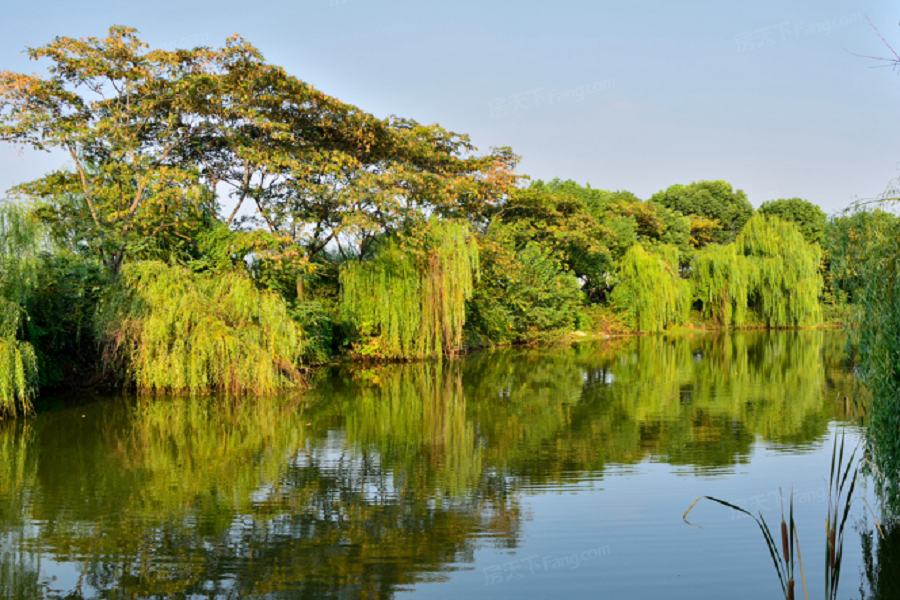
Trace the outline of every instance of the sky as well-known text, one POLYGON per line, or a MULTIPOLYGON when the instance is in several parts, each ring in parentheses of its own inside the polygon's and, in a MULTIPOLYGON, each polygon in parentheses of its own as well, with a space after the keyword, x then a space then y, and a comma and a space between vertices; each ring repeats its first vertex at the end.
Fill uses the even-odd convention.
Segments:
MULTIPOLYGON (((816 0, 555 1, 304 0, 115 2, 107 0, 3 2, 0 29, 0 71, 41 72, 47 64, 29 61, 23 50, 50 42, 55 37, 103 36, 112 24, 134 27, 151 47, 221 46, 235 32, 260 49, 266 59, 329 94, 382 118, 392 114, 468 134, 481 151, 508 145, 522 158, 518 170, 534 179, 569 179, 598 188, 631 191, 643 199, 676 183, 722 178, 745 191, 754 205, 777 198, 804 197, 832 214, 856 199, 876 198, 900 172, 900 72, 858 55, 886 57, 891 53, 868 20, 900 51, 900 3, 884 1, 816 0)), ((62 154, 41 154, 0 144, 0 193, 66 163, 62 154)))

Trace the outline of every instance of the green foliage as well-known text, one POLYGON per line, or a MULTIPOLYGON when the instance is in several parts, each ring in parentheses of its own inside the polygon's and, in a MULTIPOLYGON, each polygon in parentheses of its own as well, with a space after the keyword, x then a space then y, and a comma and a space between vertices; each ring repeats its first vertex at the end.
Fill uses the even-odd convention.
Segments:
POLYGON ((839 282, 854 301, 850 329, 856 349, 861 379, 871 396, 867 430, 868 452, 879 473, 878 483, 888 504, 896 514, 900 509, 900 392, 900 247, 897 242, 900 237, 900 219, 883 209, 892 207, 886 200, 878 210, 865 210, 858 207, 840 223, 833 257, 839 282))
POLYGON ((467 226, 458 223, 433 220, 407 234, 384 239, 373 260, 346 262, 341 269, 342 303, 344 310, 356 324, 365 342, 356 349, 363 356, 392 359, 432 358, 455 352, 461 346, 463 326, 465 322, 465 301, 471 297, 479 267, 478 247, 467 226))
POLYGON ((276 234, 260 229, 245 231, 231 229, 223 223, 217 223, 197 236, 197 258, 186 263, 192 271, 213 275, 236 271, 244 274, 256 283, 258 287, 275 291, 288 301, 296 301, 302 296, 303 280, 315 270, 302 248, 297 246, 289 236, 276 234))
POLYGON ((714 234, 714 241, 722 243, 732 240, 740 232, 744 225, 754 215, 754 210, 743 190, 734 190, 730 184, 724 181, 699 181, 686 185, 676 184, 654 195, 651 199, 668 208, 686 215, 696 215, 717 221, 721 229, 714 234))
POLYGON ((619 267, 616 285, 610 297, 611 303, 626 316, 634 330, 645 332, 662 330, 669 326, 685 323, 690 307, 690 282, 679 277, 678 251, 674 246, 660 245, 649 251, 640 245, 635 245, 626 254, 619 267))
POLYGON ((28 205, 21 202, 7 200, 0 202, 0 296, 19 304, 25 304, 34 288, 43 253, 48 249, 44 228, 35 220, 28 205))
POLYGON ((798 225, 803 236, 809 242, 823 244, 827 222, 827 215, 820 207, 808 201, 798 198, 789 199, 781 199, 764 202, 758 210, 760 214, 777 217, 784 221, 792 222, 798 225))
POLYGON ((769 327, 791 327, 815 325, 821 322, 821 311, 818 300, 823 284, 819 269, 822 254, 819 245, 806 242, 796 224, 758 214, 751 219, 733 244, 708 246, 697 252, 691 265, 694 298, 701 303, 703 316, 712 319, 720 326, 741 327, 751 313, 769 327))
POLYGON ((839 303, 856 303, 870 281, 866 279, 868 264, 883 251, 884 238, 890 232, 900 228, 900 216, 876 207, 868 210, 852 210, 831 220, 826 228, 826 245, 829 267, 827 274, 829 287, 834 299, 839 303))
POLYGON ((302 329, 289 317, 286 303, 275 294, 257 289, 249 279, 237 273, 225 273, 214 276, 194 274, 182 268, 149 261, 124 266, 119 282, 110 290, 97 317, 97 326, 108 364, 118 368, 139 390, 155 392, 188 392, 196 394, 214 390, 236 393, 267 393, 298 385, 302 379, 294 364, 302 349, 302 329))
POLYGON ((703 316, 714 320, 717 325, 725 327, 740 327, 745 320, 749 294, 754 274, 752 262, 745 256, 738 254, 736 244, 721 245, 713 244, 706 247, 697 252, 691 265, 694 299, 702 303, 702 312, 703 316))
POLYGON ((17 338, 22 311, 19 306, 0 296, 0 417, 6 414, 16 415, 20 411, 27 414, 31 409, 31 399, 36 391, 37 375, 37 360, 32 345, 17 338))
POLYGON ((309 364, 321 364, 327 362, 332 356, 336 335, 335 310, 334 303, 316 299, 293 303, 289 310, 291 318, 303 328, 304 346, 303 344, 302 362, 309 364))
POLYGON ((322 252, 334 240, 352 241, 363 255, 378 236, 401 229, 424 212, 446 216, 475 216, 506 193, 519 177, 511 171, 517 158, 505 147, 479 157, 467 136, 396 117, 379 119, 320 91, 266 61, 259 50, 235 35, 221 48, 200 47, 189 50, 150 50, 133 28, 115 26, 105 38, 56 38, 45 46, 28 49, 29 57, 51 62, 47 76, 0 72, 0 139, 39 150, 61 149, 74 162, 74 170, 59 169, 18 189, 45 202, 42 218, 60 235, 116 272, 126 258, 180 260, 193 252, 197 234, 218 219, 218 191, 228 187, 236 205, 225 224, 237 223, 239 209, 252 202, 260 224, 304 247, 310 257, 322 252))
POLYGON ((638 240, 646 247, 657 244, 664 244, 677 247, 682 254, 687 253, 690 247, 691 221, 676 210, 671 210, 654 201, 632 201, 627 198, 621 198, 613 203, 610 208, 611 212, 634 220, 638 240))
POLYGON ((25 206, 5 202, 0 205, 0 416, 7 414, 15 415, 19 412, 28 412, 31 408, 31 400, 36 391, 38 369, 34 347, 23 339, 23 321, 28 319, 24 306, 33 293, 35 281, 40 264, 39 252, 42 244, 42 232, 31 217, 25 206))
POLYGON ((83 384, 98 380, 100 358, 94 333, 93 320, 96 305, 109 280, 107 272, 99 263, 65 252, 44 254, 36 274, 34 287, 25 306, 29 317, 24 327, 25 338, 33 344, 38 359, 40 388, 57 387, 66 384, 83 384))
POLYGON ((516 248, 523 248, 528 242, 535 242, 557 253, 574 275, 582 280, 584 289, 591 297, 600 298, 606 291, 608 281, 621 257, 636 240, 635 223, 633 218, 609 210, 613 197, 621 194, 579 186, 576 182, 555 180, 548 184, 538 181, 526 190, 515 190, 496 211, 495 223, 499 220, 506 228, 505 234, 514 234, 516 248))
POLYGON ((591 187, 589 183, 583 186, 572 180, 563 180, 556 178, 548 182, 536 180, 529 186, 529 190, 544 192, 551 195, 568 197, 577 199, 590 212, 597 218, 602 218, 611 206, 617 204, 628 204, 641 203, 640 199, 630 192, 624 190, 612 191, 591 187))
POLYGON ((736 251, 751 262, 750 268, 745 270, 750 276, 748 301, 749 307, 761 317, 768 327, 794 327, 815 325, 821 322, 821 311, 818 300, 824 283, 819 271, 822 254, 820 247, 805 240, 796 224, 759 214, 749 221, 735 241, 736 251))
POLYGON ((509 344, 554 339, 572 330, 579 311, 585 300, 578 279, 562 265, 558 257, 550 250, 534 242, 528 242, 520 249, 514 242, 514 236, 507 228, 495 227, 488 238, 483 241, 483 274, 469 307, 470 322, 469 329, 476 344, 509 344))

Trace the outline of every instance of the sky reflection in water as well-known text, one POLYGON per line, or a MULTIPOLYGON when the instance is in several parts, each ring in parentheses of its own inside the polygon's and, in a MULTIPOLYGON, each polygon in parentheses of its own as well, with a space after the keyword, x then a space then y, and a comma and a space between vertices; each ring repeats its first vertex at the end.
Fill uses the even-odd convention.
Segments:
MULTIPOLYGON (((104 402, 46 412, 26 421, 0 423, 0 596, 14 598, 80 596, 112 598, 161 597, 235 598, 416 597, 526 598, 567 597, 692 598, 717 595, 732 598, 777 597, 781 590, 756 524, 716 505, 698 505, 691 518, 704 529, 687 527, 680 517, 696 497, 709 494, 737 502, 776 522, 780 515, 780 488, 793 491, 811 598, 822 596, 822 526, 833 435, 847 419, 842 399, 854 390, 841 358, 844 336, 838 332, 804 331, 632 338, 549 349, 484 352, 450 362, 335 369, 321 375, 314 389, 299 397, 238 404, 219 399, 104 402)), ((844 594, 859 588, 865 548, 853 531, 845 545, 844 594)), ((869 555, 896 566, 897 545, 870 540, 869 555)))

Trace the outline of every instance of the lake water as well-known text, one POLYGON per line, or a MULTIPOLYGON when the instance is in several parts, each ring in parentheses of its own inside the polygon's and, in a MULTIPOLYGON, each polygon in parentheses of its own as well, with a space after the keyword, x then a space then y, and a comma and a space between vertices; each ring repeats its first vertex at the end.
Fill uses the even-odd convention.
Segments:
MULTIPOLYGON (((0 597, 139 598, 777 598, 782 593, 760 531, 752 520, 711 502, 698 503, 686 525, 681 516, 697 497, 708 494, 742 505, 776 524, 791 488, 810 598, 824 597, 824 518, 833 440, 839 434, 855 445, 860 433, 849 421, 844 397, 853 395, 853 382, 841 358, 845 336, 832 330, 627 338, 548 349, 481 352, 452 362, 355 368, 339 367, 318 373, 312 389, 295 397, 237 404, 218 399, 110 399, 88 403, 64 402, 30 419, 0 422, 0 597)), ((847 526, 840 597, 890 597, 899 590, 900 542, 895 528, 884 542, 871 538, 872 520, 860 499, 847 526)))

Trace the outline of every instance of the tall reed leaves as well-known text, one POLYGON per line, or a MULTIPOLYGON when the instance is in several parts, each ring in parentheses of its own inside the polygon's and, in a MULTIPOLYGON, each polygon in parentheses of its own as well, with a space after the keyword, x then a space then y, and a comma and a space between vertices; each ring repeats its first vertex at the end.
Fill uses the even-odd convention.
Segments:
MULTIPOLYGON (((841 277, 838 281, 853 299, 855 306, 850 332, 858 354, 858 372, 872 400, 868 408, 867 451, 875 466, 876 482, 883 494, 883 498, 895 513, 900 513, 900 244, 900 221, 894 213, 857 206, 836 233, 834 243, 834 262, 839 265, 841 277)), ((888 198, 877 205, 882 209, 896 209, 897 200, 888 198)))
MULTIPOLYGON (((839 443, 835 434, 828 491, 828 509, 825 527, 825 597, 831 600, 838 598, 838 593, 843 553, 844 529, 850 513, 859 470, 855 448, 845 463, 844 458, 845 440, 843 432, 839 443)), ((782 507, 781 536, 781 549, 778 545, 760 510, 758 518, 746 510, 723 500, 709 496, 703 496, 695 501, 684 514, 683 520, 690 525, 700 527, 687 521, 687 517, 700 500, 707 499, 749 516, 754 519, 763 534, 786 600, 795 600, 795 579, 794 552, 796 548, 804 594, 808 598, 798 535, 793 514, 793 491, 790 500, 789 518, 785 519, 782 507)))
POLYGON ((478 248, 466 225, 454 223, 442 223, 432 220, 421 229, 406 235, 385 239, 373 260, 348 263, 341 269, 342 305, 368 343, 358 348, 360 353, 379 358, 402 359, 437 357, 453 352, 460 347, 465 316, 465 303, 472 295, 474 282, 478 274, 478 248))
POLYGON ((638 331, 659 331, 670 325, 684 323, 687 319, 691 296, 690 282, 679 277, 678 252, 674 246, 661 245, 649 251, 638 244, 629 249, 621 261, 617 276, 618 281, 611 296, 611 303, 624 313, 633 328, 638 331))
POLYGON ((286 303, 275 294, 257 289, 250 280, 239 274, 225 273, 214 277, 194 274, 182 268, 150 261, 124 266, 118 283, 111 291, 98 313, 97 323, 107 361, 121 369, 140 390, 200 393, 212 390, 240 393, 265 393, 298 385, 302 379, 294 364, 301 350, 301 328, 288 317, 286 303))

